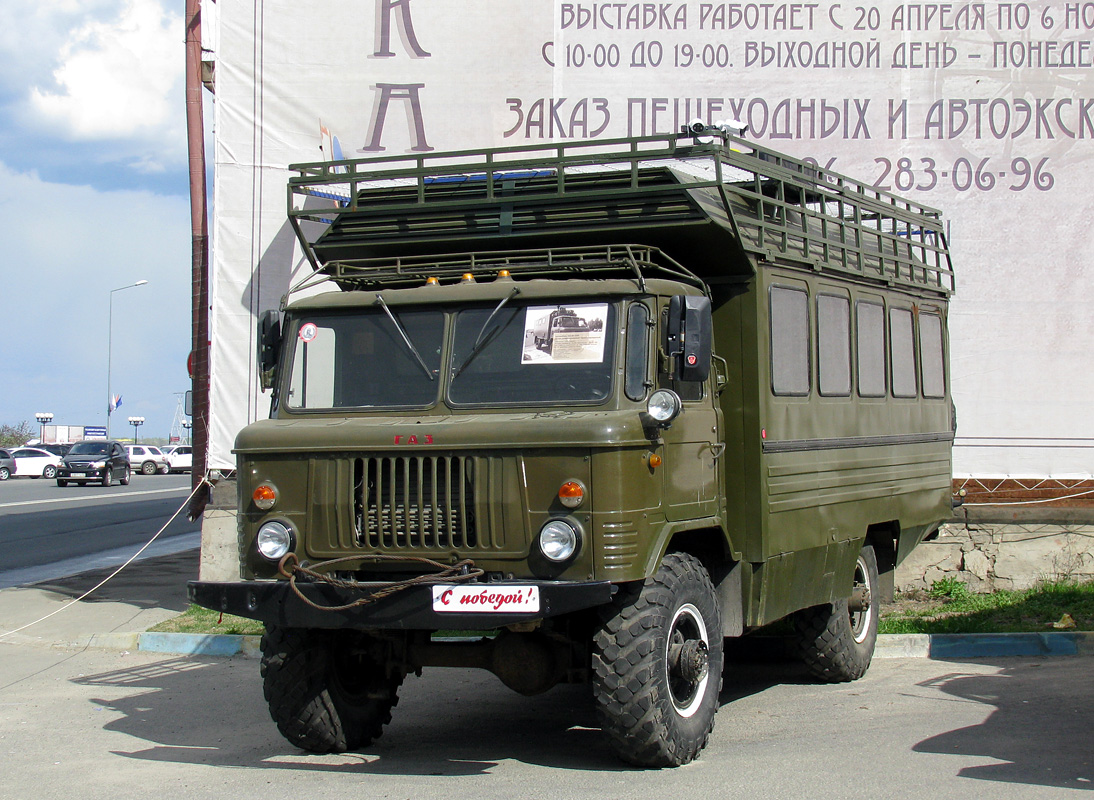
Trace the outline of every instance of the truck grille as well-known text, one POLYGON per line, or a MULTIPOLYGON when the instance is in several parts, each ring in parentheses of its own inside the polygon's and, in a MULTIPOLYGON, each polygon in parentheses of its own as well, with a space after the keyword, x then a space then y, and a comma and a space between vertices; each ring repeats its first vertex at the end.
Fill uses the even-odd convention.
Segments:
POLYGON ((363 457, 353 461, 354 499, 354 516, 357 544, 370 549, 393 549, 476 548, 478 544, 475 507, 475 460, 464 456, 444 455, 436 456, 363 457))

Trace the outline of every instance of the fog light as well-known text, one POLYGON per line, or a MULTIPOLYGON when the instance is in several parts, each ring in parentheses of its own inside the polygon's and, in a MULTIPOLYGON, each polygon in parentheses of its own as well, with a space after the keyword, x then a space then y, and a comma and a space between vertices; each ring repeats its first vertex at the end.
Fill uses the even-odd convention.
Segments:
POLYGON ((257 547, 262 556, 272 561, 278 561, 293 548, 293 536, 291 530, 283 522, 271 521, 263 524, 259 530, 256 539, 257 547))
POLYGON ((567 521, 555 519, 546 523, 541 530, 539 536, 539 546, 542 553, 549 560, 555 562, 562 562, 570 558, 576 552, 579 542, 578 531, 567 521))
POLYGON ((252 497, 254 503, 256 507, 262 510, 269 510, 275 505, 277 498, 277 491, 271 484, 262 484, 255 488, 252 497))
POLYGON ((674 391, 662 389, 652 393, 647 404, 647 414, 656 424, 665 427, 682 412, 682 403, 680 398, 674 391))

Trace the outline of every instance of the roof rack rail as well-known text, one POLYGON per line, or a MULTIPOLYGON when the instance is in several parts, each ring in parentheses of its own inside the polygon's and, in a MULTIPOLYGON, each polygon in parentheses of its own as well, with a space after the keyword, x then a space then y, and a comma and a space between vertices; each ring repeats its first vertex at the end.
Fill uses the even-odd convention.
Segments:
POLYGON ((330 280, 343 290, 371 290, 419 286, 434 278, 440 283, 462 280, 466 276, 497 278, 503 271, 526 279, 571 277, 592 278, 633 278, 644 292, 646 279, 662 277, 689 283, 704 290, 708 287, 703 280, 656 248, 640 245, 621 244, 594 248, 553 248, 549 249, 462 253, 335 261, 292 287, 289 295, 330 280))
POLYGON ((334 275, 342 286, 400 282, 407 267, 418 257, 517 249, 562 252, 551 245, 561 237, 578 246, 646 242, 708 282, 748 275, 766 262, 832 272, 943 295, 953 292, 954 278, 940 211, 743 139, 721 128, 686 129, 678 134, 375 157, 294 165, 288 188, 290 221, 314 270, 334 275), (324 223, 322 235, 307 237, 302 222, 324 223))

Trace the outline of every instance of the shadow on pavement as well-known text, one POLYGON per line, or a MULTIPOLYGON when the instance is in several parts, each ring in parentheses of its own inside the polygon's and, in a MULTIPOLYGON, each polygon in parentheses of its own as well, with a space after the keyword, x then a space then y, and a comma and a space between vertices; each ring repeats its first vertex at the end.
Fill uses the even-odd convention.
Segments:
MULTIPOLYGON (((141 608, 159 608, 181 612, 189 607, 186 592, 186 581, 197 578, 200 553, 199 548, 182 552, 135 561, 104 585, 82 601, 87 603, 102 602, 124 603, 141 608)), ((113 567, 96 569, 59 579, 32 584, 31 588, 39 589, 75 598, 91 589, 117 569, 113 567)))
POLYGON ((994 674, 948 673, 920 686, 937 689, 963 700, 995 706, 995 710, 981 724, 954 730, 924 740, 913 748, 915 752, 968 756, 982 756, 1004 762, 964 768, 957 773, 960 777, 1031 785, 1094 790, 1094 757, 1090 742, 1090 732, 1094 725, 1094 709, 1090 707, 1091 660, 1083 658, 1057 658, 1047 662, 1009 660, 994 674), (1029 734, 1040 730, 1052 732, 1052 736, 1038 737, 1029 734), (1060 740, 1071 744, 1065 748, 1058 747, 1060 740))
MULTIPOLYGON (((283 740, 267 713, 257 660, 185 657, 169 659, 74 679, 78 685, 102 687, 89 702, 120 715, 103 727, 152 744, 149 748, 112 754, 125 758, 159 762, 345 773, 423 776, 483 775, 505 760, 558 768, 606 772, 628 772, 634 769, 616 759, 600 729, 588 686, 558 686, 543 695, 527 698, 515 694, 489 673, 470 670, 428 669, 420 679, 409 675, 400 692, 400 701, 381 739, 357 752, 318 756, 300 751, 283 740)), ((772 656, 764 649, 735 652, 724 672, 723 704, 782 683, 808 683, 799 663, 772 656)))
POLYGON ((520 698, 487 673, 436 669, 419 678, 409 677, 400 692, 400 701, 382 737, 357 752, 316 756, 299 750, 283 740, 268 715, 256 660, 179 658, 74 679, 80 685, 102 687, 89 702, 120 715, 103 728, 154 744, 131 752, 113 751, 114 756, 144 761, 370 775, 453 776, 486 774, 503 759, 568 769, 614 772, 632 770, 614 757, 598 728, 587 686, 560 686, 535 698, 520 698))

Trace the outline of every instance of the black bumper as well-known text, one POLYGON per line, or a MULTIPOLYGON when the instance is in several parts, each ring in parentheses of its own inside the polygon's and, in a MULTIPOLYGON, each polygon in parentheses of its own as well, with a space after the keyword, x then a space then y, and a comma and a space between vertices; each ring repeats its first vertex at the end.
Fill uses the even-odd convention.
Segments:
MULTIPOLYGON (((221 582, 189 581, 188 596, 191 602, 209 609, 256 620, 272 625, 297 628, 429 630, 459 629, 464 630, 490 630, 502 626, 570 613, 609 603, 614 592, 614 585, 607 581, 583 582, 522 581, 505 585, 539 586, 540 608, 537 612, 468 613, 436 612, 432 606, 432 586, 414 586, 375 601, 343 610, 320 610, 300 599, 286 581, 221 582)), ((323 583, 298 583, 297 587, 311 602, 327 608, 345 605, 371 595, 380 588, 342 588, 323 583)), ((486 588, 492 584, 475 584, 486 588)))

